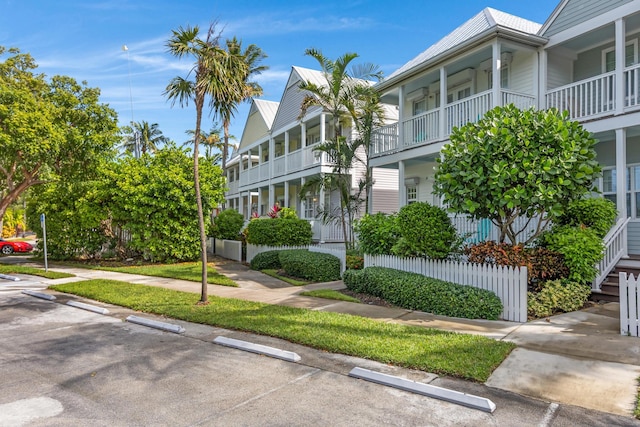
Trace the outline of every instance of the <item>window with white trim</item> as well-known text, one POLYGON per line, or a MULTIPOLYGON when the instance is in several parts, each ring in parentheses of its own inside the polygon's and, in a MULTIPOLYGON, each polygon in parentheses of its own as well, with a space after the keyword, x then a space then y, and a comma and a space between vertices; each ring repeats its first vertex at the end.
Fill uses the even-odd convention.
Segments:
MULTIPOLYGON (((627 217, 640 218, 640 164, 626 168, 626 193, 627 217), (632 181, 634 185, 632 189, 632 181), (633 193, 634 197, 630 197, 633 193), (631 175, 634 175, 633 180, 631 175)), ((603 197, 617 204, 617 170, 614 168, 607 168, 603 170, 600 187, 603 197)))
MULTIPOLYGON (((625 67, 632 66, 638 62, 638 43, 637 39, 626 43, 625 48, 625 67)), ((615 70, 615 47, 613 47, 602 50, 602 72, 605 73, 610 72, 615 70)))
MULTIPOLYGON (((500 72, 500 87, 503 89, 508 89, 509 85, 509 63, 506 61, 501 61, 500 72)), ((487 71, 488 86, 489 90, 493 88, 493 73, 492 69, 487 71)))
POLYGON ((418 200, 418 190, 417 185, 408 185, 407 187, 406 185, 407 204, 411 204, 417 202, 418 200))
POLYGON ((317 213, 319 204, 318 201, 318 196, 319 195, 315 194, 313 195, 309 195, 306 197, 305 204, 305 210, 304 212, 305 218, 315 218, 315 217, 317 213))

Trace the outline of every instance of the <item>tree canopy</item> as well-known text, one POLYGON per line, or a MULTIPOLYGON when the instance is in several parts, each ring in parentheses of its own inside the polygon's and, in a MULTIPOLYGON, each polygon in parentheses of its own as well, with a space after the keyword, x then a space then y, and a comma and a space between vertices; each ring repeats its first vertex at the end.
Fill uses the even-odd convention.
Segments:
POLYGON ((520 240, 525 243, 532 241, 546 226, 549 221, 561 214, 569 203, 594 190, 593 183, 602 170, 597 162, 594 147, 596 141, 580 124, 569 120, 567 115, 554 110, 521 110, 512 105, 492 109, 480 121, 452 130, 451 143, 443 147, 436 174, 434 189, 435 193, 444 196, 444 202, 453 212, 470 214, 474 219, 489 218, 501 231, 501 241, 507 238, 514 244, 519 241, 519 235, 526 227, 516 227, 516 219, 521 216, 538 221, 537 232, 520 240))
POLYGON ((106 105, 99 103, 100 89, 88 87, 84 82, 80 84, 70 77, 56 76, 48 80, 45 75, 36 73, 37 65, 31 56, 14 48, 8 49, 0 45, 0 54, 4 59, 0 64, 0 180, 0 222, 7 208, 25 191, 31 187, 48 181, 69 180, 86 177, 95 171, 95 165, 103 158, 112 156, 119 137, 116 112, 106 105))

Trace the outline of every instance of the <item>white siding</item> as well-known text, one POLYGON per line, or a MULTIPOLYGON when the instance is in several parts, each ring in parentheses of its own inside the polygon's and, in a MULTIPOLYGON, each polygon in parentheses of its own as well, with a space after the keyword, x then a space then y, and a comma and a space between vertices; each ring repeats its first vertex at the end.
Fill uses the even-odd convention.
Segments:
POLYGON ((627 226, 628 250, 629 254, 636 254, 636 255, 640 254, 640 222, 636 221, 630 221, 627 226))
POLYGON ((568 84, 572 82, 573 68, 573 63, 571 59, 550 53, 548 58, 547 75, 547 91, 568 84))
MULTIPOLYGON (((297 122, 301 111, 300 107, 305 94, 304 92, 300 91, 299 86, 300 79, 294 79, 295 74, 292 74, 292 78, 287 88, 284 93, 273 125, 272 130, 277 131, 282 128, 297 122)), ((321 107, 312 107, 307 114, 311 112, 319 111, 321 107)))
POLYGON ((399 211, 398 194, 398 171, 395 169, 379 168, 374 168, 372 173, 375 181, 372 191, 373 204, 372 205, 372 213, 382 212, 385 213, 393 213, 399 211))
POLYGON ((542 35, 546 37, 556 34, 604 13, 614 9, 624 4, 631 2, 633 0, 570 0, 547 29, 542 35))
POLYGON ((527 94, 533 94, 533 82, 534 76, 533 72, 534 66, 534 55, 537 54, 527 51, 515 51, 510 67, 509 84, 508 89, 514 91, 527 94))
MULTIPOLYGON (((437 163, 433 162, 427 162, 415 165, 410 165, 405 168, 405 178, 417 177, 419 178, 418 189, 418 201, 423 202, 427 202, 435 205, 439 205, 438 199, 433 194, 433 186, 435 170, 437 163)), ((404 185, 404 182, 399 184, 404 185)))

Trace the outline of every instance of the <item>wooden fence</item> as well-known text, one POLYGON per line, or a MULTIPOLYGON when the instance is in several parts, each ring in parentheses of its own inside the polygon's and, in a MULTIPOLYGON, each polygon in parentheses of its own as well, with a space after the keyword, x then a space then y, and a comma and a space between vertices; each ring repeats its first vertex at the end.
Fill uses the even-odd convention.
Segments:
POLYGON ((511 267, 450 261, 433 260, 420 258, 405 258, 383 255, 365 255, 365 267, 378 266, 416 273, 442 280, 488 290, 493 292, 501 299, 503 306, 502 319, 511 321, 522 322, 527 322, 527 267, 511 267))
POLYGON ((621 334, 637 337, 640 337, 640 284, 637 278, 632 275, 627 276, 625 272, 619 272, 620 312, 620 324, 621 334))

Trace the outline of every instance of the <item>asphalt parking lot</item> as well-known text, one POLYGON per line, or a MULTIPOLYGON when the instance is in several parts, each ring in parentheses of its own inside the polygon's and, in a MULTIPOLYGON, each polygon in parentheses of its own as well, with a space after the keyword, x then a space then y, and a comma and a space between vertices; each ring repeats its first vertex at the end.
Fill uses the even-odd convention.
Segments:
POLYGON ((267 425, 271 426, 292 425, 393 425, 420 426, 629 425, 630 419, 568 406, 559 406, 477 384, 389 366, 370 361, 322 352, 274 339, 200 325, 180 323, 187 331, 178 335, 123 321, 133 311, 111 306, 107 316, 64 305, 65 295, 59 295, 55 303, 12 291, 0 293, 0 426, 72 426, 79 425, 130 426, 267 425), (497 405, 496 411, 492 414, 350 377, 346 374, 356 366, 489 398, 497 405), (212 342, 218 335, 242 339, 297 352, 303 358, 298 364, 217 345, 212 342))

